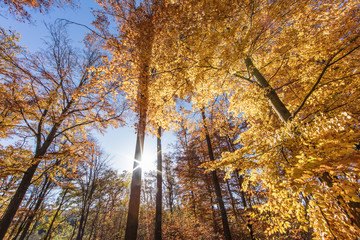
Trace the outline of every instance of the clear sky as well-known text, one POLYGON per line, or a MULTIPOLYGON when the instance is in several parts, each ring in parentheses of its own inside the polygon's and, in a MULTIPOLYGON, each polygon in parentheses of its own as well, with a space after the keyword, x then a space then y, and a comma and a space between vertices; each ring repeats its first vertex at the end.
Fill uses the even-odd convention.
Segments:
MULTIPOLYGON (((42 48, 43 40, 48 33, 44 23, 53 23, 58 19, 65 19, 92 27, 90 26, 93 19, 91 12, 91 8, 98 8, 97 4, 91 0, 83 0, 79 2, 79 8, 73 8, 68 7, 60 8, 51 8, 48 13, 42 14, 37 11, 29 10, 32 17, 32 23, 22 23, 18 21, 14 17, 7 13, 5 8, 0 8, 0 25, 5 28, 14 30, 21 34, 21 44, 26 45, 29 51, 36 51, 42 48)), ((104 151, 110 154, 110 163, 113 168, 120 171, 132 169, 136 139, 135 130, 131 128, 126 127, 116 129, 110 128, 104 135, 96 134, 95 135, 104 151)), ((156 138, 147 136, 145 140, 144 155, 144 171, 152 166, 155 170, 156 152, 156 138)), ((75 25, 69 25, 68 32, 70 37, 75 45, 79 44, 87 31, 85 28, 75 25)), ((162 139, 163 145, 163 149, 166 150, 166 146, 174 141, 174 136, 170 133, 165 133, 162 139)))

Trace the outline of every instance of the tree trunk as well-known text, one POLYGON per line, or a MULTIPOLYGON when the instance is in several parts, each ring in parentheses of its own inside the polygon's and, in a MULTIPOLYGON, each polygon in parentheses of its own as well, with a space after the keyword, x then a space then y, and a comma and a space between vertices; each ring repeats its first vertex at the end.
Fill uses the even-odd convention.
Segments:
POLYGON ((120 209, 119 218, 119 223, 117 231, 118 233, 118 238, 121 239, 122 237, 122 232, 123 226, 122 228, 123 222, 123 214, 121 210, 120 209))
POLYGON ((30 166, 24 174, 20 184, 9 204, 1 220, 0 225, 0 240, 4 238, 7 231, 20 205, 24 197, 27 190, 31 183, 31 180, 39 164, 39 162, 36 163, 30 166))
POLYGON ((70 240, 74 240, 73 239, 76 233, 77 225, 77 219, 75 219, 75 222, 73 230, 71 235, 70 240))
POLYGON ((137 240, 138 219, 140 204, 141 182, 142 169, 141 169, 140 164, 142 157, 144 141, 145 133, 146 112, 140 113, 139 122, 139 127, 137 133, 137 139, 135 151, 135 158, 133 168, 132 178, 131 182, 130 191, 129 205, 128 212, 127 223, 125 233, 125 240, 137 240))
MULTIPOLYGON (((65 197, 67 193, 68 189, 65 189, 65 190, 62 197, 58 207, 53 217, 53 219, 52 219, 49 227, 44 238, 44 240, 47 240, 51 238, 51 232, 55 221, 60 211, 65 199, 65 197)), ((75 226, 74 227, 75 229, 75 226)))
POLYGON ((195 195, 193 191, 191 189, 190 194, 191 192, 191 199, 193 212, 195 219, 196 217, 196 208, 195 199, 195 195))
POLYGON ((172 192, 170 192, 169 197, 169 203, 170 213, 172 216, 173 212, 173 199, 172 192))
MULTIPOLYGON (((31 181, 36 171, 42 157, 46 154, 47 150, 51 144, 55 137, 55 135, 63 120, 63 119, 58 122, 54 123, 53 127, 52 127, 50 132, 41 147, 37 144, 36 152, 34 158, 34 162, 27 170, 24 174, 19 186, 16 191, 7 208, 1 220, 0 225, 0 240, 4 238, 17 211, 28 189, 31 184, 31 181)), ((63 117, 71 105, 71 101, 67 106, 62 112, 61 117, 63 117)))
POLYGON ((24 240, 33 221, 37 213, 37 212, 41 205, 46 195, 51 184, 51 182, 46 176, 45 181, 43 187, 38 197, 38 199, 34 208, 32 212, 28 218, 25 226, 19 239, 20 240, 24 240))
POLYGON ((245 61, 246 65, 251 74, 255 77, 257 82, 260 86, 266 90, 265 96, 268 100, 270 103, 272 107, 283 122, 287 122, 291 117, 291 114, 283 103, 279 98, 277 94, 267 81, 259 71, 258 69, 254 67, 252 60, 249 57, 245 59, 245 61))
POLYGON ((92 235, 93 235, 96 223, 98 222, 99 214, 101 210, 101 203, 102 199, 100 197, 98 205, 98 210, 97 208, 96 214, 93 220, 91 227, 89 236, 88 240, 91 240, 92 235))
MULTIPOLYGON (((226 240, 231 240, 231 235, 229 227, 227 215, 223 200, 220 186, 216 172, 217 171, 211 171, 215 190, 215 191, 221 214, 224 236, 226 240)), ((210 161, 215 161, 211 142, 208 129, 206 124, 205 113, 204 109, 202 109, 201 112, 204 125, 204 127, 206 138, 208 150, 210 161)))
MULTIPOLYGON (((83 231, 85 227, 84 225, 86 224, 84 224, 85 220, 85 211, 86 211, 84 207, 81 212, 81 214, 79 224, 78 234, 77 235, 76 240, 80 240, 82 239, 83 231)), ((85 202, 84 204, 86 204, 85 202)))
POLYGON ((232 192, 230 185, 228 180, 226 180, 226 183, 230 198, 233 211, 234 216, 236 221, 238 222, 238 218, 236 206, 234 198, 232 192))
POLYGON ((161 127, 158 128, 157 147, 157 186, 156 199, 155 228, 155 240, 161 240, 162 238, 162 156, 161 135, 161 127))
POLYGON ((85 205, 82 212, 80 220, 78 233, 76 239, 78 240, 82 240, 85 230, 87 222, 90 209, 91 201, 93 190, 91 190, 91 192, 88 198, 87 198, 88 200, 84 203, 85 205))
MULTIPOLYGON (((30 213, 30 211, 27 211, 26 214, 24 213, 20 216, 14 225, 12 230, 8 236, 8 239, 12 239, 11 238, 15 239, 18 237, 25 225, 28 217, 29 217, 30 213), (17 231, 17 232, 15 236, 13 237, 16 229, 17 231)), ((36 192, 32 192, 24 207, 24 209, 26 209, 31 210, 33 207, 33 200, 35 193, 36 192)))
POLYGON ((140 204, 142 170, 140 164, 142 157, 145 134, 148 105, 148 86, 150 78, 150 68, 152 51, 154 36, 153 15, 149 14, 146 19, 139 20, 139 35, 138 42, 136 43, 141 50, 139 57, 140 61, 138 66, 139 72, 138 81, 139 79, 138 94, 138 108, 139 120, 137 132, 137 138, 135 150, 135 156, 131 183, 130 188, 129 206, 125 234, 125 240, 136 240, 137 238, 138 221, 140 204), (146 25, 149 25, 145 30, 141 27, 146 25))
POLYGON ((210 203, 212 215, 213 225, 214 229, 214 233, 217 234, 221 231, 219 231, 219 226, 218 226, 216 213, 214 208, 214 204, 213 200, 211 187, 208 184, 207 188, 210 198, 210 203))
MULTIPOLYGON (((243 177, 238 174, 238 172, 236 172, 236 178, 238 182, 238 186, 242 202, 245 210, 247 209, 247 204, 246 200, 245 193, 242 188, 243 177)), ((249 216, 247 214, 247 222, 246 222, 248 230, 249 230, 251 240, 253 240, 255 239, 253 229, 250 220, 249 216)), ((227 135, 226 139, 229 151, 232 152, 236 151, 235 150, 235 148, 229 137, 227 135)), ((230 188, 229 184, 228 187, 230 194, 231 194, 230 188)))

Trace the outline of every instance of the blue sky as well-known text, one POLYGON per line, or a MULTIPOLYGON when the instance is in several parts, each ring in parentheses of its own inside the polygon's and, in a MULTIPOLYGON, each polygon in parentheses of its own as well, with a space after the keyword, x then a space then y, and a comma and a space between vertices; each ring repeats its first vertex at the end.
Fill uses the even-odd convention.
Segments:
MULTIPOLYGON (((42 14, 37 11, 29 10, 32 17, 32 23, 22 23, 18 21, 12 16, 6 12, 4 8, 0 8, 0 25, 4 28, 14 30, 21 34, 21 45, 26 45, 29 51, 36 51, 42 48, 43 39, 48 35, 45 23, 54 23, 57 19, 61 18, 89 26, 90 28, 93 17, 91 13, 91 8, 97 8, 96 2, 88 0, 83 0, 79 2, 79 8, 73 8, 68 7, 60 8, 51 8, 48 13, 42 14)), ((94 134, 98 139, 101 146, 110 156, 110 163, 113 168, 120 171, 132 169, 135 147, 136 139, 135 130, 131 128, 126 127, 116 129, 110 128, 104 135, 94 134)), ((145 164, 144 169, 152 165, 155 167, 156 155, 156 138, 147 136, 145 140, 144 157, 145 164)), ((80 44, 83 37, 87 31, 85 28, 75 25, 69 25, 68 32, 70 37, 75 45, 80 44)), ((162 139, 164 150, 166 146, 174 141, 174 136, 170 133, 165 133, 162 139)))

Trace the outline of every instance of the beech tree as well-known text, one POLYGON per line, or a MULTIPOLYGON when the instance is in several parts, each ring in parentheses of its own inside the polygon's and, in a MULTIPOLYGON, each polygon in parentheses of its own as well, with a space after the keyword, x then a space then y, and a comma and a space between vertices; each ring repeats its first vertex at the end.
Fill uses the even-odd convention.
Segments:
MULTIPOLYGON (((8 206, 11 193, 29 172, 37 176, 49 172, 40 168, 59 157, 65 163, 70 155, 78 162, 78 156, 72 152, 75 147, 86 148, 86 128, 75 119, 91 124, 102 123, 116 116, 115 107, 106 104, 105 110, 92 110, 95 103, 74 111, 70 110, 81 97, 85 103, 86 96, 106 94, 99 103, 110 103, 107 98, 123 91, 130 106, 136 116, 137 141, 129 204, 125 239, 163 237, 167 239, 216 239, 220 237, 241 239, 246 238, 355 239, 360 237, 359 158, 359 98, 360 8, 357 1, 329 0, 280 1, 248 0, 241 1, 229 0, 208 1, 200 0, 147 0, 140 2, 133 0, 110 1, 98 0, 103 9, 95 11, 96 19, 94 23, 102 40, 97 42, 110 55, 101 59, 94 57, 86 82, 89 87, 77 92, 83 85, 66 77, 68 69, 60 67, 64 62, 58 60, 54 71, 49 71, 40 55, 22 57, 23 49, 17 45, 18 34, 1 29, 0 44, 0 72, 2 79, 0 87, 0 136, 4 139, 13 136, 20 142, 0 147, 0 186, 4 188, 0 202, 2 211, 8 206), (161 137, 158 129, 176 131, 178 140, 171 162, 165 157, 165 208, 161 209, 161 160, 159 165, 157 192, 157 213, 162 212, 163 223, 155 211, 155 193, 154 178, 151 174, 141 182, 141 156, 146 132, 161 137), (35 148, 30 142, 29 135, 38 140, 35 148), (142 222, 138 235, 139 213, 142 222), (96 118, 101 114, 107 115, 102 119, 96 118), (86 113, 92 117, 85 120, 86 113), (212 178, 216 185, 209 184, 212 178)), ((124 223, 112 220, 102 224, 99 231, 93 228, 103 219, 115 219, 114 215, 95 211, 117 209, 110 198, 101 202, 101 198, 94 198, 94 208, 90 207, 81 224, 73 228, 71 235, 105 238, 121 237, 124 232, 112 230, 124 223)), ((30 6, 43 9, 60 1, 38 3, 13 1, 8 3, 13 12, 22 12, 15 6, 30 6)), ((25 226, 20 224, 25 215, 19 214, 12 236, 25 226)), ((22 205, 30 208, 34 202, 35 190, 22 205)), ((95 34, 87 38, 89 46, 95 45, 95 34)), ((121 208, 121 219, 125 218, 125 209, 121 208)), ((74 78, 83 74, 71 74, 74 78)))
MULTIPOLYGON (((119 125, 126 106, 119 104, 110 104, 110 98, 117 86, 110 82, 104 83, 101 74, 91 71, 91 67, 101 64, 101 55, 99 51, 89 48, 85 49, 82 55, 76 53, 70 45, 65 33, 65 29, 60 26, 59 28, 51 27, 51 40, 47 44, 47 52, 34 54, 27 57, 17 58, 8 55, 6 61, 15 71, 2 72, 3 81, 7 89, 6 101, 12 106, 14 114, 19 115, 19 123, 15 126, 17 138, 25 139, 25 144, 29 143, 29 135, 35 142, 35 149, 32 156, 29 160, 30 165, 26 170, 18 187, 12 199, 8 205, 0 223, 1 240, 4 237, 40 163, 45 159, 56 153, 48 151, 56 139, 67 139, 70 144, 65 144, 57 149, 57 154, 69 154, 86 142, 79 137, 92 127, 102 129, 111 124, 119 125)), ((73 163, 76 164, 76 153, 73 157, 73 163)))
POLYGON ((157 146, 157 163, 156 178, 157 182, 156 185, 156 202, 155 223, 155 238, 153 239, 160 240, 162 239, 162 211, 163 203, 162 205, 163 197, 163 181, 162 174, 163 176, 162 166, 163 162, 162 161, 162 149, 161 140, 162 130, 160 126, 158 129, 157 146))
MULTIPOLYGON (((196 48, 197 60, 197 67, 207 69, 204 87, 210 89, 214 79, 211 75, 224 78, 219 83, 223 88, 211 88, 213 94, 229 93, 230 109, 236 115, 243 114, 251 127, 239 141, 246 146, 226 156, 223 161, 215 166, 231 169, 241 168, 243 173, 251 170, 251 181, 256 179, 271 190, 269 200, 262 209, 274 210, 274 215, 268 219, 277 226, 268 233, 283 232, 291 225, 284 220, 291 216, 303 220, 301 228, 308 229, 309 225, 318 229, 317 233, 334 237, 349 238, 358 236, 358 208, 357 183, 350 179, 358 173, 353 169, 358 153, 353 149, 358 137, 357 129, 350 126, 351 132, 344 136, 341 129, 351 125, 357 127, 356 100, 351 97, 357 95, 346 81, 351 79, 352 83, 356 82, 357 76, 354 63, 358 57, 358 21, 355 16, 359 6, 352 2, 345 3, 336 1, 326 4, 311 2, 278 2, 251 1, 238 4, 232 2, 224 5, 231 5, 233 14, 221 13, 222 8, 215 3, 211 6, 221 9, 212 15, 211 11, 202 11, 203 19, 211 19, 213 26, 209 21, 198 23, 197 34, 188 37, 187 44, 194 47, 202 35, 201 47, 196 48), (304 201, 311 201, 312 211, 308 211, 300 204, 304 201), (331 217, 343 214, 345 220, 339 222, 331 217), (302 213, 313 215, 312 221, 308 223, 302 213), (294 200, 290 203, 288 189, 293 189, 294 200), (338 84, 344 84, 348 90, 337 90, 338 84), (335 185, 348 191, 344 194, 336 190, 335 185), (333 153, 329 153, 328 149, 338 149, 336 159, 333 153), (219 12, 229 21, 218 20, 219 12), (212 30, 207 32, 203 31, 205 23, 212 30), (288 206, 285 213, 282 208, 277 211, 278 206, 288 206), (349 18, 340 18, 344 13, 349 18), (215 55, 215 49, 222 54, 215 55), (325 192, 328 198, 314 196, 324 196, 325 192), (271 103, 272 111, 267 102, 271 103), (262 166, 267 166, 265 172, 262 166), (326 185, 319 184, 319 180, 326 185), (344 35, 345 28, 348 34, 344 35), (334 121, 335 126, 329 123, 334 121)), ((192 3, 194 9, 205 3, 192 3)))
POLYGON ((138 118, 138 122, 136 125, 137 136, 130 197, 128 218, 125 239, 136 239, 137 234, 141 187, 141 160, 145 134, 148 121, 154 127, 156 132, 159 126, 163 128, 165 124, 161 124, 153 115, 159 114, 156 103, 151 97, 157 85, 154 85, 157 70, 153 62, 154 48, 157 32, 164 27, 164 23, 165 19, 162 14, 166 6, 163 1, 154 0, 154 1, 147 0, 137 4, 136 1, 120 1, 116 2, 106 1, 98 1, 103 8, 103 10, 95 12, 97 19, 95 24, 100 31, 107 39, 104 48, 109 50, 112 54, 113 58, 108 63, 111 68, 102 70, 110 77, 115 76, 122 78, 121 83, 121 88, 126 94, 132 109, 136 114, 138 118), (108 28, 109 22, 108 17, 116 23, 116 34, 112 34, 108 28))
POLYGON ((318 229, 317 233, 326 234, 333 237, 356 237, 358 230, 358 207, 357 184, 353 177, 358 176, 353 167, 358 154, 353 148, 358 139, 357 129, 349 126, 357 126, 357 110, 356 86, 350 86, 358 76, 355 62, 358 57, 358 20, 356 16, 359 9, 355 2, 332 1, 326 4, 319 1, 269 1, 218 1, 190 1, 172 2, 178 8, 175 20, 173 44, 180 47, 171 56, 171 63, 160 65, 159 72, 166 72, 176 67, 184 70, 175 75, 173 71, 166 79, 176 79, 172 92, 185 100, 194 92, 200 96, 197 103, 205 105, 213 99, 225 93, 229 95, 230 106, 229 111, 235 116, 243 115, 251 127, 240 141, 245 147, 231 154, 227 154, 223 161, 212 165, 211 169, 219 167, 232 171, 240 168, 243 175, 250 170, 251 179, 246 180, 258 182, 264 188, 277 189, 268 193, 272 196, 262 209, 275 209, 289 201, 288 189, 293 189, 294 193, 293 205, 285 208, 289 211, 276 210, 274 218, 269 218, 272 228, 268 233, 284 232, 289 228, 288 215, 303 220, 301 228, 306 230, 310 225, 318 229), (315 195, 324 196, 325 191, 330 202, 321 197, 312 202, 313 212, 305 211, 301 203, 310 199, 315 195), (323 135, 314 130, 322 126, 328 126, 331 121, 336 121, 337 126, 323 131, 323 135), (304 212, 322 221, 305 222, 304 212), (335 226, 333 216, 343 215, 345 220, 335 226), (339 149, 337 159, 324 149, 339 149), (344 137, 340 129, 350 127, 351 131, 344 137), (338 183, 350 193, 343 193, 335 187, 338 183), (339 84, 346 86, 345 91, 337 91, 339 84), (279 197, 282 193, 284 202, 279 203, 279 197), (321 141, 321 150, 314 142, 321 141), (329 142, 328 134, 333 136, 329 142), (267 172, 260 166, 266 166, 267 172), (299 180, 299 176, 304 176, 303 180, 299 180), (352 78, 351 84, 346 82, 352 78), (319 180, 327 185, 319 184, 319 180), (345 172, 351 175, 347 178, 345 172), (280 182, 274 184, 274 179, 280 182))

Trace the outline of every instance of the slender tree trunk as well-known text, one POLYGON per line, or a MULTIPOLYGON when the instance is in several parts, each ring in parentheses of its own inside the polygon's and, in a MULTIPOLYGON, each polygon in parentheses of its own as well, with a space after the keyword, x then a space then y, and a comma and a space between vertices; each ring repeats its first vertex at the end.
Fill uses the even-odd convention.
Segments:
POLYGON ((238 222, 238 216, 237 214, 235 201, 233 196, 232 191, 230 187, 229 181, 227 180, 226 179, 226 183, 230 198, 233 211, 234 216, 236 221, 238 222))
POLYGON ((27 235, 25 239, 28 240, 29 240, 29 239, 34 231, 35 230, 40 218, 38 215, 36 219, 34 222, 34 225, 33 223, 30 230, 29 230, 27 235))
POLYGON ((248 206, 247 205, 245 193, 243 190, 242 186, 243 180, 242 176, 239 175, 237 171, 236 174, 236 178, 238 183, 238 187, 240 194, 243 205, 245 210, 246 210, 248 206))
MULTIPOLYGON (((247 209, 247 205, 245 193, 242 188, 243 177, 238 174, 238 172, 236 172, 236 178, 238 182, 238 186, 242 202, 245 210, 247 209)), ((246 222, 248 230, 249 230, 251 240, 255 240, 253 229, 250 220, 249 216, 247 216, 247 222, 246 222)), ((231 141, 229 137, 227 135, 226 141, 227 139, 228 148, 230 152, 234 152, 235 150, 235 148, 231 141)), ((229 186, 228 184, 229 192, 231 193, 229 186)))
POLYGON ((28 218, 25 226, 19 239, 20 240, 24 240, 33 221, 37 213, 37 212, 41 205, 50 187, 51 183, 47 177, 46 178, 42 188, 35 206, 32 212, 28 218))
MULTIPOLYGON (((28 214, 24 214, 20 217, 18 219, 14 225, 12 230, 8 236, 8 239, 17 239, 17 238, 22 231, 26 222, 27 216, 28 218, 29 212, 28 214), (15 236, 13 238, 13 236, 15 232, 16 229, 17 231, 17 232, 15 236)), ((30 210, 29 208, 28 210, 30 210)))
POLYGON ((171 187, 171 192, 169 194, 169 203, 170 213, 173 214, 173 196, 172 189, 171 187))
POLYGON ((167 184, 165 185, 167 190, 167 196, 166 196, 169 206, 168 204, 170 211, 171 216, 173 213, 173 178, 170 177, 170 168, 171 170, 170 163, 171 165, 170 161, 171 161, 169 157, 168 157, 164 159, 165 161, 165 176, 166 182, 167 184))
POLYGON ((89 196, 84 204, 85 204, 84 208, 82 212, 79 224, 79 228, 78 233, 76 239, 78 240, 82 240, 85 230, 87 222, 90 209, 92 194, 93 191, 92 190, 89 196))
POLYGON ((249 57, 245 59, 245 63, 251 74, 255 77, 257 82, 261 87, 262 88, 266 89, 265 97, 267 98, 272 107, 283 122, 287 122, 291 118, 291 114, 283 103, 279 98, 277 94, 267 81, 259 71, 254 65, 251 59, 249 57))
MULTIPOLYGON (((226 211, 223 200, 220 186, 216 171, 212 171, 211 173, 212 175, 215 191, 221 214, 224 236, 226 240, 231 240, 231 234, 230 230, 226 211)), ((203 121, 207 144, 210 161, 215 161, 211 142, 208 129, 206 123, 206 121, 205 112, 203 108, 201 111, 203 121)))
MULTIPOLYGON (((34 208, 31 213, 28 217, 26 223, 26 224, 19 239, 20 240, 24 240, 27 235, 29 236, 32 233, 28 233, 29 229, 35 218, 39 209, 43 202, 48 191, 51 186, 52 182, 46 174, 42 188, 40 192, 36 203, 34 208)), ((59 165, 61 161, 59 159, 55 161, 55 166, 57 166, 59 165)))
POLYGON ((215 212, 213 199, 212 192, 213 194, 211 187, 208 185, 207 187, 208 193, 210 197, 210 203, 212 215, 213 225, 214 229, 214 233, 217 234, 220 232, 219 229, 219 225, 218 227, 216 212, 215 212))
POLYGON ((33 207, 33 199, 35 194, 32 192, 24 207, 26 209, 28 209, 28 211, 20 216, 14 225, 12 230, 8 236, 8 239, 12 239, 10 238, 16 239, 21 232, 25 225, 28 217, 29 217, 30 213, 30 211, 33 207), (17 232, 15 236, 13 237, 16 229, 17 231, 17 232), (18 228, 18 229, 15 228, 19 227, 18 228), (20 223, 20 227, 19 225, 20 223))
MULTIPOLYGON (((82 235, 84 227, 85 217, 85 208, 83 208, 81 212, 81 214, 79 224, 78 234, 77 235, 76 240, 80 240, 82 239, 82 235)), ((86 204, 85 202, 84 204, 86 204)))
POLYGON ((158 128, 157 147, 157 186, 156 199, 155 228, 155 240, 161 240, 162 238, 162 156, 161 135, 161 127, 158 128))
POLYGON ((191 199, 192 204, 193 212, 195 219, 196 217, 196 210, 195 197, 194 193, 192 190, 190 191, 192 200, 191 199))
MULTIPOLYGON (((62 197, 58 207, 52 219, 49 227, 44 238, 44 240, 47 240, 51 238, 51 232, 56 219, 61 209, 65 199, 65 197, 68 191, 68 189, 65 189, 65 190, 62 197)), ((75 229, 75 226, 74 227, 75 229)))
POLYGON ((123 222, 123 212, 122 214, 121 210, 120 208, 119 220, 118 231, 117 229, 118 234, 118 238, 121 239, 122 237, 122 232, 123 226, 122 228, 123 222))
POLYGON ((7 231, 24 197, 27 190, 31 183, 31 180, 39 164, 39 162, 37 162, 29 167, 26 172, 25 172, 20 184, 9 204, 1 220, 0 225, 0 240, 4 238, 7 231))
POLYGON ((85 189, 85 193, 82 210, 81 209, 81 214, 78 233, 76 238, 77 240, 81 240, 83 237, 87 221, 91 203, 92 203, 92 197, 97 186, 95 182, 96 182, 97 178, 96 170, 93 168, 91 168, 89 174, 89 180, 85 189))
POLYGON ((130 189, 130 193, 128 213, 127 222, 125 233, 125 240, 136 240, 137 236, 138 223, 138 219, 140 204, 141 182, 142 168, 141 170, 140 164, 142 157, 144 143, 145 131, 146 114, 144 113, 140 113, 139 122, 139 127, 137 133, 137 139, 135 151, 135 161, 134 161, 132 177, 130 189))
MULTIPOLYGON (((251 209, 252 208, 250 198, 249 201, 249 207, 247 204, 246 196, 244 191, 243 190, 242 186, 243 180, 241 176, 240 177, 238 173, 236 173, 236 177, 238 181, 238 184, 242 202, 245 210, 249 208, 251 209)), ((253 230, 252 225, 250 221, 250 217, 248 215, 246 216, 247 220, 247 227, 249 231, 251 239, 253 240, 255 239, 253 230)))
POLYGON ((77 227, 78 221, 77 223, 77 219, 76 217, 74 227, 71 235, 70 240, 74 240, 73 239, 76 233, 77 227))
POLYGON ((101 203, 102 199, 100 198, 98 205, 98 210, 97 208, 96 214, 92 223, 89 236, 88 240, 91 240, 91 238, 94 232, 95 226, 98 221, 99 215, 101 208, 101 203))

